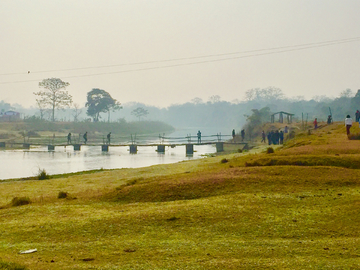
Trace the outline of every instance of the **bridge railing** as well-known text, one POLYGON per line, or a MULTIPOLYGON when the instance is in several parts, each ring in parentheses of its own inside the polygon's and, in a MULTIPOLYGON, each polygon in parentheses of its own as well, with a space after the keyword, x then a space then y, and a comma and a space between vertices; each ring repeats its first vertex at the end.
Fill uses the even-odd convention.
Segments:
MULTIPOLYGON (((134 134, 126 135, 110 134, 110 142, 108 141, 107 134, 88 134, 87 140, 87 144, 104 144, 127 145, 131 144, 144 145, 152 144, 156 143, 163 144, 180 144, 193 143, 195 144, 200 142, 203 143, 212 143, 224 141, 231 139, 233 137, 230 135, 223 135, 220 133, 213 135, 201 135, 200 141, 197 135, 186 134, 186 136, 178 137, 165 136, 165 133, 156 135, 154 134, 140 134, 142 135, 134 134)), ((22 140, 17 141, 12 139, 11 143, 16 144, 20 144, 24 143, 36 145, 68 145, 68 135, 56 135, 54 134, 49 136, 27 137, 22 140)), ((84 144, 83 133, 79 133, 75 134, 71 134, 71 139, 70 144, 84 144)))

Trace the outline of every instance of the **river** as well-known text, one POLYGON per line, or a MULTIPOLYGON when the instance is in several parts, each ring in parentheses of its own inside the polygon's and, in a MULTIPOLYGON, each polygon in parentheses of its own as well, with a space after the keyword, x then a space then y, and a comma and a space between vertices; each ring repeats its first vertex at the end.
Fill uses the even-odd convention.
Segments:
MULTIPOLYGON (((37 147, 32 147, 28 150, 4 150, 0 151, 0 180, 36 176, 40 170, 44 170, 49 174, 59 174, 99 169, 136 168, 149 166, 159 164, 165 164, 174 163, 187 160, 202 158, 206 154, 215 153, 216 149, 214 145, 194 145, 194 154, 190 156, 186 155, 185 146, 177 146, 174 148, 166 147, 164 154, 157 153, 157 146, 138 146, 138 152, 130 155, 128 146, 110 146, 108 152, 101 152, 101 146, 91 146, 81 145, 81 151, 74 151, 72 146, 65 147, 61 146, 55 147, 55 151, 48 151, 47 146, 37 147)), ((184 130, 184 129, 168 135, 173 137, 186 136, 193 130, 184 130)), ((195 129, 191 135, 195 135, 197 131, 195 129)), ((208 130, 209 134, 215 134, 208 130)), ((204 136, 206 139, 206 131, 204 136)))

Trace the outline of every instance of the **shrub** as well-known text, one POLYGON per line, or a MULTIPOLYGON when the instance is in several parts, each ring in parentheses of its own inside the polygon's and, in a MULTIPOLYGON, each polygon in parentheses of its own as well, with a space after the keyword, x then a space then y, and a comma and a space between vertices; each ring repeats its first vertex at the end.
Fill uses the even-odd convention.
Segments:
POLYGON ((58 194, 58 199, 60 199, 67 198, 68 194, 67 192, 60 191, 58 194))
POLYGON ((274 149, 272 147, 268 147, 266 152, 267 154, 274 153, 274 149))
POLYGON ((19 206, 26 205, 31 203, 30 199, 27 197, 16 197, 14 198, 13 198, 11 202, 11 206, 19 206))
POLYGON ((39 169, 38 175, 37 176, 38 180, 43 180, 48 179, 51 177, 46 173, 45 169, 39 169))

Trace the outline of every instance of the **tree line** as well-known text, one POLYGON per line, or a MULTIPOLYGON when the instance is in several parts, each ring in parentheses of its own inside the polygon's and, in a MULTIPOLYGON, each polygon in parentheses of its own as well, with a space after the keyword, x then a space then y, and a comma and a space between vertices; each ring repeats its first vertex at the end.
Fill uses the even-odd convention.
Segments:
MULTIPOLYGON (((55 122, 55 112, 60 109, 69 108, 72 104, 72 97, 65 88, 71 84, 67 83, 58 78, 49 78, 39 82, 39 87, 44 89, 33 93, 36 97, 36 102, 40 115, 40 119, 43 119, 46 113, 50 113, 51 121, 55 122)), ((99 122, 102 113, 108 114, 108 119, 110 119, 110 113, 122 109, 121 103, 112 97, 107 91, 98 88, 94 88, 87 93, 87 101, 85 104, 87 115, 92 118, 93 122, 99 122)), ((139 107, 132 111, 132 114, 139 118, 146 116, 148 112, 146 109, 139 107)), ((78 121, 79 116, 82 112, 82 110, 78 104, 74 104, 73 111, 74 121, 78 121)))
MULTIPOLYGON (((87 121, 89 116, 94 121, 121 122, 131 119, 141 120, 145 117, 154 121, 162 121, 177 127, 224 127, 240 129, 246 124, 248 116, 252 114, 253 110, 259 110, 267 106, 268 110, 263 116, 265 121, 270 121, 271 113, 283 111, 295 114, 294 121, 298 120, 311 121, 316 118, 320 121, 325 121, 331 112, 334 121, 343 120, 347 114, 354 116, 355 110, 360 109, 360 91, 355 92, 350 89, 346 89, 340 92, 339 96, 333 98, 325 96, 314 96, 310 101, 301 96, 289 98, 285 96, 282 90, 275 87, 249 89, 242 98, 231 102, 221 100, 220 96, 216 95, 209 97, 208 102, 196 97, 184 104, 173 104, 165 108, 160 108, 136 102, 123 104, 112 98, 110 94, 104 90, 95 88, 88 92, 85 107, 72 103, 72 96, 65 90, 69 84, 58 79, 52 78, 41 81, 38 86, 45 90, 36 92, 37 111, 21 108, 22 113, 35 115, 40 118, 45 118, 46 113, 49 120, 82 121, 87 121), (64 109, 57 112, 59 116, 55 116, 56 109, 64 109), (87 110, 84 116, 83 110, 87 110)), ((1 101, 0 110, 16 106, 20 112, 20 105, 14 106, 1 101)))

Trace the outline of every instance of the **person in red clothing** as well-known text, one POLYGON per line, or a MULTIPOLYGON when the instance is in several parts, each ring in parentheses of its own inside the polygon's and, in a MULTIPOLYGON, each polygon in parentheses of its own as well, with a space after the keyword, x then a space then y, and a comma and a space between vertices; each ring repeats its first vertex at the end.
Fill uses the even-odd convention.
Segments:
POLYGON ((318 121, 317 123, 317 119, 316 117, 313 123, 314 125, 314 129, 317 129, 318 121))

